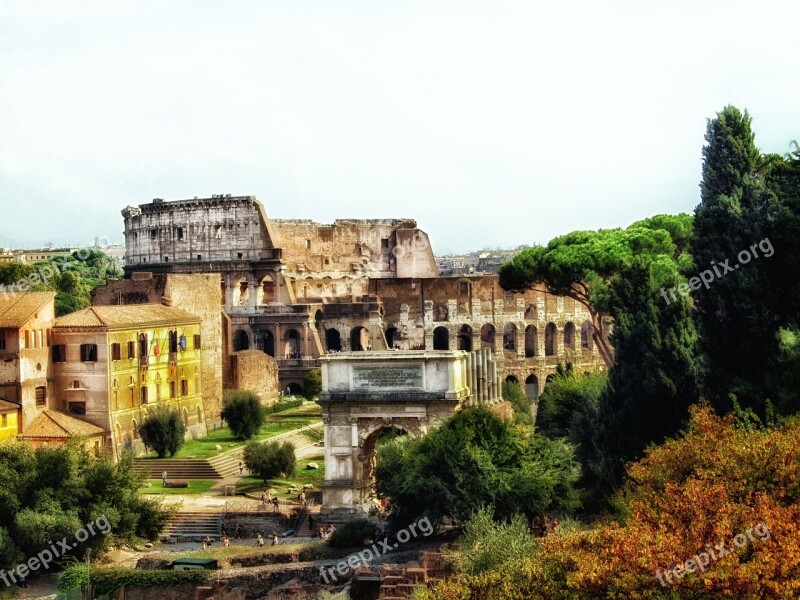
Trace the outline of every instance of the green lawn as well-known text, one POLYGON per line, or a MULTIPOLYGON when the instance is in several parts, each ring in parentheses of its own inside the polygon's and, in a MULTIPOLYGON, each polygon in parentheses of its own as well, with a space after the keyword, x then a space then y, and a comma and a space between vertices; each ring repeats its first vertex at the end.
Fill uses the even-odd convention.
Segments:
MULTIPOLYGON (((320 421, 321 409, 316 403, 308 402, 302 406, 269 415, 258 434, 252 440, 262 441, 290 431, 311 425, 320 421)), ((210 432, 207 437, 186 441, 183 447, 171 458, 180 459, 184 458, 207 459, 219 454, 246 445, 246 441, 236 440, 227 426, 210 432), (222 449, 215 449, 218 444, 222 449)), ((143 458, 157 458, 156 453, 151 453, 143 458)))
POLYGON ((288 493, 288 488, 293 485, 299 489, 306 484, 314 485, 313 491, 319 491, 324 477, 324 457, 321 450, 320 453, 298 460, 293 478, 289 480, 279 479, 270 479, 266 484, 258 477, 245 477, 239 480, 236 485, 237 492, 259 494, 267 489, 272 488, 276 490, 279 496, 287 498, 294 499, 298 492, 288 493), (310 462, 315 462, 320 468, 316 470, 307 470, 306 465, 310 462))
POLYGON ((163 487, 161 479, 149 479, 140 489, 140 493, 154 495, 198 495, 206 492, 219 482, 204 480, 189 480, 189 488, 171 488, 163 487), (150 487, 147 486, 147 483, 151 483, 150 487))

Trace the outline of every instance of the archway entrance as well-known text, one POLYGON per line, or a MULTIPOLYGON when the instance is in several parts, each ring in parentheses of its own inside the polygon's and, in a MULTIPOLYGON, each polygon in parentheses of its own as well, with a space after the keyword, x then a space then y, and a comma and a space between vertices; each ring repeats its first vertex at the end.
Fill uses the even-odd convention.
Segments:
POLYGON ((235 352, 249 349, 249 337, 247 333, 243 330, 239 329, 234 333, 233 346, 235 352))
POLYGON ((397 336, 398 332, 397 328, 393 327, 389 327, 386 331, 385 335, 386 337, 387 346, 389 349, 393 349, 395 345, 395 339, 397 336))
POLYGON ((433 334, 433 350, 449 350, 449 333, 446 327, 441 326, 434 329, 433 334))
POLYGON ((363 326, 356 326, 351 333, 351 351, 367 351, 370 347, 370 343, 368 331, 363 326))
POLYGON ((526 378, 525 385, 526 396, 533 402, 538 401, 539 392, 538 387, 538 381, 537 377, 533 373, 526 378))
POLYGON ((275 341, 274 336, 271 331, 266 331, 263 336, 262 341, 262 348, 264 352, 270 356, 275 357, 275 341))
POLYGON ((325 333, 326 347, 328 352, 340 352, 342 349, 342 345, 340 332, 336 329, 332 328, 330 329, 326 329, 325 333))
POLYGON ((463 350, 468 352, 472 351, 472 328, 468 325, 464 324, 459 330, 458 343, 458 350, 463 350))

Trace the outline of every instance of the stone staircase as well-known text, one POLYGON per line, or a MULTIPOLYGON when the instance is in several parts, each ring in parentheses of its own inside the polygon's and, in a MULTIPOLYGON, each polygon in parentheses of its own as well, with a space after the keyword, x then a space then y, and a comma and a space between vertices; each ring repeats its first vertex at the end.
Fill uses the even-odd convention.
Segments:
POLYGON ((222 479, 223 475, 206 460, 202 459, 135 459, 134 465, 135 470, 139 473, 143 473, 147 479, 161 479, 162 473, 166 470, 168 480, 211 480, 222 479))
MULTIPOLYGON (((216 456, 208 460, 209 465, 219 473, 221 477, 226 478, 240 475, 239 470, 239 464, 242 460, 242 449, 238 449, 233 451, 227 452, 216 456)), ((244 475, 248 474, 247 468, 244 468, 244 475)))
POLYGON ((171 518, 162 534, 162 538, 175 538, 179 541, 200 541, 207 536, 213 540, 220 540, 220 525, 222 518, 221 513, 209 512, 201 512, 183 511, 177 513, 171 518))
MULTIPOLYGON (((446 562, 441 552, 421 551, 419 563, 409 563, 402 565, 388 565, 379 567, 382 582, 380 587, 379 600, 403 600, 411 597, 415 589, 421 586, 430 586, 442 581, 448 576, 451 571, 450 567, 446 562)), ((362 567, 366 575, 370 569, 362 567)), ((356 579, 360 574, 358 568, 355 574, 356 579)))

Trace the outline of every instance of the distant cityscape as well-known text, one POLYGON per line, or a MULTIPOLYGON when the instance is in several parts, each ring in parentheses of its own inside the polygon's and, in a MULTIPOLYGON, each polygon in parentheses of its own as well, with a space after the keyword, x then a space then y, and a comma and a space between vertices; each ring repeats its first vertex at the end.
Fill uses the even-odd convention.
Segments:
POLYGON ((509 260, 530 246, 522 245, 512 249, 486 249, 463 254, 436 256, 436 262, 440 276, 497 274, 501 265, 509 260))
POLYGON ((27 264, 33 264, 39 262, 49 261, 62 256, 68 256, 80 249, 89 247, 101 250, 107 255, 117 261, 120 265, 124 267, 124 260, 125 248, 124 244, 110 244, 107 237, 95 237, 93 245, 77 246, 56 246, 49 244, 39 248, 18 248, 0 247, 0 263, 6 263, 19 262, 27 264))

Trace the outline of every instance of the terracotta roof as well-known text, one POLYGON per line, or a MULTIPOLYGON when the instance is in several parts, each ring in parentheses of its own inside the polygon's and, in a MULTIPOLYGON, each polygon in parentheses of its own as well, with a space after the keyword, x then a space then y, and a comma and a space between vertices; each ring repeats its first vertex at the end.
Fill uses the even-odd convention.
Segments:
POLYGON ((23 439, 34 439, 43 438, 52 439, 56 438, 67 439, 73 436, 92 436, 106 434, 103 429, 92 424, 59 411, 45 409, 25 430, 19 437, 23 439))
POLYGON ((29 320, 42 308, 49 302, 53 301, 55 297, 55 292, 23 292, 25 293, 0 292, 0 327, 7 328, 17 328, 22 326, 29 320))
POLYGON ((140 304, 132 305, 94 306, 57 318, 54 327, 93 327, 113 329, 191 323, 199 322, 199 318, 183 310, 158 304, 140 304))
POLYGON ((0 398, 0 412, 6 412, 14 410, 15 411, 20 409, 20 405, 0 398))

